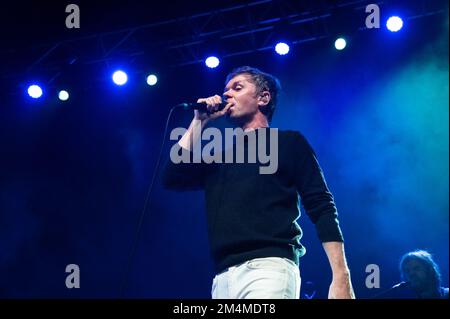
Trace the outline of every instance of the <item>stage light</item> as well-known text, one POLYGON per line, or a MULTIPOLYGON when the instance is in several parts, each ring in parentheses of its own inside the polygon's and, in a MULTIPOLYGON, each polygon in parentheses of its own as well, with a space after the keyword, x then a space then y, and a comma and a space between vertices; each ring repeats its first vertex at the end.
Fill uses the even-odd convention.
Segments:
POLYGON ((386 25, 387 29, 392 32, 396 32, 398 31, 402 28, 403 24, 403 22, 401 18, 397 16, 392 16, 387 20, 386 25))
POLYGON ((115 84, 118 85, 123 85, 127 82, 128 78, 126 73, 120 70, 114 72, 112 78, 115 84))
POLYGON ((29 86, 27 91, 30 97, 34 98, 36 99, 41 97, 43 93, 41 87, 35 84, 29 86))
POLYGON ((340 38, 336 39, 336 40, 334 44, 336 49, 339 50, 343 50, 346 46, 346 40, 343 38, 340 38))
POLYGON ((65 90, 61 90, 58 95, 58 97, 61 101, 65 101, 69 99, 69 93, 65 90))
POLYGON ((220 62, 218 58, 214 56, 209 56, 205 61, 206 66, 210 68, 216 68, 220 63, 220 62))
POLYGON ((156 84, 158 80, 156 75, 152 74, 150 74, 147 78, 147 84, 151 86, 155 85, 156 84))
POLYGON ((275 49, 276 53, 278 53, 280 55, 285 55, 289 52, 290 48, 289 45, 283 42, 280 42, 276 44, 275 49))

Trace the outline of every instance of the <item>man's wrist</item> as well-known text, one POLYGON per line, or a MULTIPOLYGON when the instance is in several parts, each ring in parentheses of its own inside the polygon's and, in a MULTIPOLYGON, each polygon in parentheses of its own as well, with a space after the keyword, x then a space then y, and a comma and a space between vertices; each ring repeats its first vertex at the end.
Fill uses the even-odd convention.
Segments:
POLYGON ((340 282, 345 281, 349 281, 350 279, 350 272, 348 268, 343 268, 341 269, 340 269, 333 271, 333 281, 338 281, 340 282))

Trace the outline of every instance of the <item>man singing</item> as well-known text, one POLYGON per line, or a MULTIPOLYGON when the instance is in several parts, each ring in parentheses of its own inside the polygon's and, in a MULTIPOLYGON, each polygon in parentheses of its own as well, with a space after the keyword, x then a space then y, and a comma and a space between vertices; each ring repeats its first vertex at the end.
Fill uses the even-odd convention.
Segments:
MULTIPOLYGON (((163 182, 167 188, 178 190, 204 189, 205 193, 209 240, 216 271, 212 287, 212 299, 265 299, 298 299, 300 294, 300 283, 299 258, 305 254, 305 249, 300 242, 302 231, 296 221, 300 215, 299 205, 300 200, 309 217, 315 225, 319 239, 322 243, 332 269, 332 280, 329 290, 329 298, 355 298, 344 251, 343 238, 333 197, 326 184, 324 176, 313 150, 303 135, 294 131, 280 131, 269 127, 276 105, 280 85, 276 77, 251 67, 245 66, 233 70, 227 77, 223 98, 217 95, 197 100, 207 105, 207 112, 194 111, 194 117, 189 128, 178 142, 180 149, 192 156, 196 143, 201 143, 201 133, 206 124, 225 115, 234 126, 242 129, 246 138, 232 146, 231 151, 248 150, 253 147, 260 148, 271 143, 276 143, 277 168, 270 174, 261 174, 260 163, 251 160, 250 154, 243 161, 207 161, 203 159, 189 163, 168 161, 164 171, 163 182), (266 143, 260 143, 262 139, 268 138, 266 143)), ((235 158, 236 153, 228 157, 225 150, 222 157, 235 158)))

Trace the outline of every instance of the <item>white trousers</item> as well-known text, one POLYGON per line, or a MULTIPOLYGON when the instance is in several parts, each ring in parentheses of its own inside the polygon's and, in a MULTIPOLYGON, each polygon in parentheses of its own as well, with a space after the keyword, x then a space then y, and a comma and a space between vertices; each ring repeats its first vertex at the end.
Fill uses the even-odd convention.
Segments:
POLYGON ((265 258, 258 258, 250 260, 238 265, 230 267, 225 271, 215 276, 213 280, 212 291, 212 299, 299 299, 301 281, 299 267, 292 261, 286 258, 272 257, 265 258))

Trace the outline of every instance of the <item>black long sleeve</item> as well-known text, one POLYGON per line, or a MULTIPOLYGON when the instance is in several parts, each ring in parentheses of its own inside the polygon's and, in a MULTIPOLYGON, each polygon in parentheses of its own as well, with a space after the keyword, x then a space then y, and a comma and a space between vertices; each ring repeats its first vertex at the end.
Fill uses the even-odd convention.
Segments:
POLYGON ((296 156, 299 160, 297 164, 295 176, 297 188, 301 198, 301 201, 311 221, 315 224, 318 236, 321 242, 338 241, 343 242, 343 237, 339 226, 338 215, 333 196, 329 190, 322 170, 317 160, 315 152, 305 138, 300 134, 296 134, 296 156))
MULTIPOLYGON (((302 231, 298 224, 300 198, 308 216, 316 226, 318 236, 321 241, 343 241, 337 218, 337 212, 332 195, 327 186, 322 172, 313 150, 302 135, 293 131, 278 131, 277 170, 272 174, 260 174, 261 163, 204 163, 186 163, 174 164, 168 160, 164 171, 163 182, 166 187, 176 190, 205 190, 208 231, 212 256, 215 261, 217 271, 250 259, 271 256, 288 258, 296 262, 306 251, 300 242, 302 231)), ((269 137, 268 129, 257 129, 257 137, 265 131, 269 137)))

